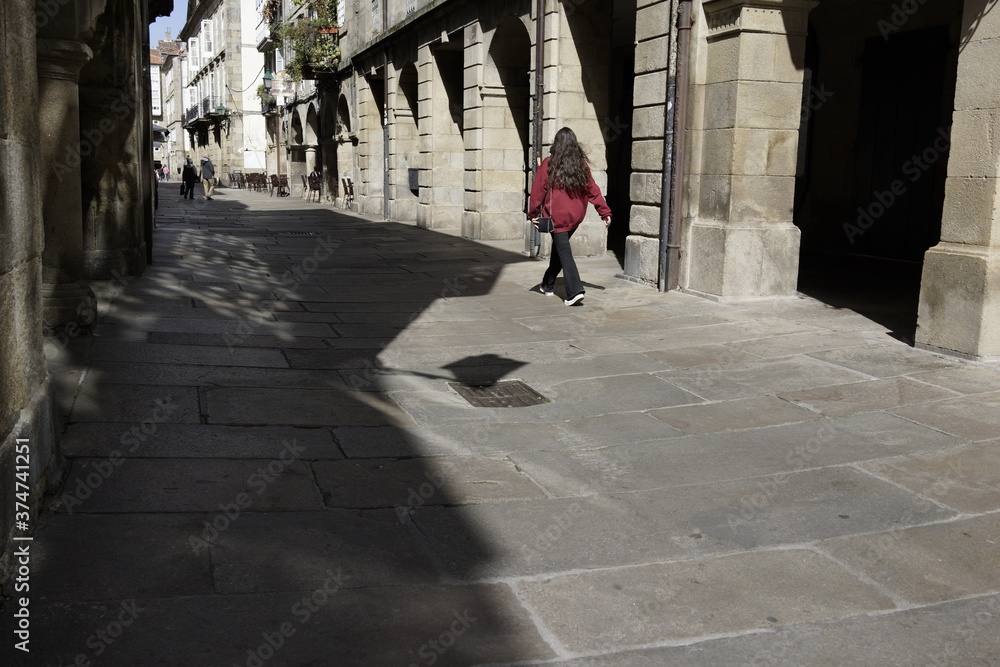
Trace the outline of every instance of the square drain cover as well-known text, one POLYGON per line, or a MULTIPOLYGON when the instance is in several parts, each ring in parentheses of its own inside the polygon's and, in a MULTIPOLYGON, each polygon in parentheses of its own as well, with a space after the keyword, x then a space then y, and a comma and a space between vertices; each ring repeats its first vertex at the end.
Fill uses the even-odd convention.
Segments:
POLYGON ((548 403, 551 401, 521 381, 505 381, 487 385, 478 386, 454 382, 448 384, 472 405, 476 407, 501 408, 506 407, 524 407, 548 403))

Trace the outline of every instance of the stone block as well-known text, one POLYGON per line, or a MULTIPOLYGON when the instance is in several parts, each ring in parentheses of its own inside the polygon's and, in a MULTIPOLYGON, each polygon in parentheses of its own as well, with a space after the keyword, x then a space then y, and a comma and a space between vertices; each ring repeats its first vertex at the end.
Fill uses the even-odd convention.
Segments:
POLYGON ((671 15, 671 2, 659 2, 636 8, 636 41, 641 43, 668 34, 670 27, 674 22, 671 15))
MULTIPOLYGON (((664 130, 666 122, 663 105, 655 105, 650 107, 636 108, 633 112, 631 130, 631 135, 633 139, 642 139, 651 138, 658 139, 664 137, 664 130)), ((628 120, 622 119, 625 123, 628 120)))
POLYGON ((635 76, 635 90, 633 100, 633 104, 637 107, 663 104, 666 96, 666 85, 667 75, 665 70, 635 76))
POLYGON ((948 173, 951 178, 957 180, 964 177, 969 177, 987 179, 996 177, 1000 163, 1000 142, 992 140, 1000 126, 1000 111, 993 109, 972 109, 954 112, 950 138, 950 152, 948 160, 948 173))
POLYGON ((893 413, 911 420, 971 441, 995 439, 1000 433, 1000 394, 980 394, 945 400, 921 406, 906 406, 894 409, 893 413))
POLYGON ((720 86, 737 85, 735 115, 735 126, 745 128, 777 129, 798 130, 801 118, 802 86, 798 83, 785 83, 766 81, 742 81, 738 84, 716 84, 720 86))
POLYGON ((659 272, 659 238, 647 238, 631 234, 626 240, 625 266, 624 271, 626 275, 650 283, 654 283, 658 280, 659 272))
POLYGON ((785 401, 773 396, 764 396, 755 398, 713 403, 705 405, 684 406, 652 411, 648 413, 685 433, 694 434, 716 433, 731 430, 740 430, 820 419, 819 415, 814 412, 791 405, 785 401))
POLYGON ((627 218, 616 218, 618 221, 614 224, 620 224, 623 222, 627 222, 631 234, 639 234, 644 236, 653 237, 658 236, 660 232, 660 208, 657 206, 650 206, 633 204, 628 214, 627 218))
POLYGON ((730 179, 731 190, 729 220, 738 223, 791 223, 793 215, 792 211, 795 188, 795 177, 757 176, 734 175, 730 179))
POLYGON ((993 109, 1000 108, 1000 83, 986 63, 995 62, 1000 58, 1000 39, 983 39, 978 38, 968 42, 960 55, 958 69, 958 75, 955 94, 955 109, 960 111, 976 109, 993 109))
POLYGON ((1000 294, 995 286, 1000 282, 1000 251, 970 247, 959 244, 940 243, 925 253, 918 314, 916 339, 918 344, 957 352, 975 357, 1000 357, 1000 332, 993 323, 1000 322, 1000 294))
POLYGON ((737 116, 739 84, 735 82, 723 82, 700 86, 704 95, 704 129, 724 129, 737 127, 737 116))
POLYGON ((860 412, 898 407, 942 399, 954 395, 949 392, 904 378, 890 378, 878 380, 826 387, 803 391, 782 393, 780 398, 803 406, 829 416, 844 416, 860 412))
POLYGON ((662 172, 663 166, 663 160, 664 142, 661 140, 634 141, 632 149, 632 169, 639 171, 662 172))
POLYGON ((947 243, 989 246, 1000 244, 1000 225, 996 222, 1000 216, 998 205, 1000 201, 1000 179, 993 177, 983 178, 949 177, 947 180, 946 193, 942 218, 941 240, 947 243))
POLYGON ((635 45, 635 74, 643 74, 667 69, 669 62, 670 40, 668 34, 645 41, 641 41, 635 45))
POLYGON ((631 200, 638 204, 660 205, 662 194, 662 175, 648 172, 633 172, 630 177, 630 192, 631 200))

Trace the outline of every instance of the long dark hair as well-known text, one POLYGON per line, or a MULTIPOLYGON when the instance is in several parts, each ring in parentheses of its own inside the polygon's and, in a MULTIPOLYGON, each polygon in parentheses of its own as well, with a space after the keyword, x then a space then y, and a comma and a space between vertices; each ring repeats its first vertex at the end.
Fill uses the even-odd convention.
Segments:
POLYGON ((581 147, 573 130, 567 127, 563 127, 556 134, 550 150, 550 159, 547 176, 551 187, 569 192, 580 192, 586 190, 590 180, 590 170, 586 154, 581 147))

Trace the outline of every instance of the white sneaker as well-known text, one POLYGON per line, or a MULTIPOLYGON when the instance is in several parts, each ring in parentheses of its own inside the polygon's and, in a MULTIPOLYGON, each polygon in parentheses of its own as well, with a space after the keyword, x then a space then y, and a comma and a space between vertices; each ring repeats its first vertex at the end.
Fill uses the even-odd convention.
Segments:
POLYGON ((584 298, 585 294, 584 292, 581 292, 563 302, 568 306, 572 306, 580 302, 584 298))

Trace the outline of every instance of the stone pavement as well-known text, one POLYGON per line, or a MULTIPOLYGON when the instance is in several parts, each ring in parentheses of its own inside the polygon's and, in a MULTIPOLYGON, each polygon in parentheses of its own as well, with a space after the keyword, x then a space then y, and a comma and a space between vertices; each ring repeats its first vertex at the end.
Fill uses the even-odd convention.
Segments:
POLYGON ((70 419, 62 444, 69 470, 31 543, 31 659, 11 650, 11 607, 3 613, 5 665, 335 666, 444 665, 1000 665, 1000 369, 913 350, 872 319, 807 298, 729 306, 625 283, 612 256, 580 260, 589 296, 579 308, 532 291, 543 266, 521 255, 519 243, 477 243, 407 224, 377 222, 297 199, 223 189, 212 203, 163 197, 153 265, 140 280, 106 286, 107 307, 93 337, 52 346, 70 419), (522 379, 549 402, 521 408, 473 408, 449 384, 522 379))

